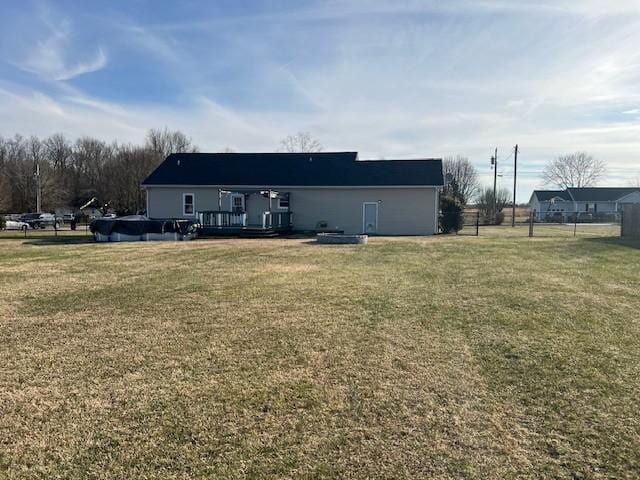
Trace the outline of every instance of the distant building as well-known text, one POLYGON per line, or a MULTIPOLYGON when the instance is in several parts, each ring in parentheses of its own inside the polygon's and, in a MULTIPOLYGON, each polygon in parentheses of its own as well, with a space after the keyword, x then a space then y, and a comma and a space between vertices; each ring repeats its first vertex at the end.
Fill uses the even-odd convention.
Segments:
POLYGON ((585 218, 607 220, 621 212, 626 204, 640 204, 640 187, 586 187, 584 188, 568 188, 564 190, 534 190, 529 202, 530 209, 535 212, 535 220, 560 221, 568 221, 576 216, 585 218))

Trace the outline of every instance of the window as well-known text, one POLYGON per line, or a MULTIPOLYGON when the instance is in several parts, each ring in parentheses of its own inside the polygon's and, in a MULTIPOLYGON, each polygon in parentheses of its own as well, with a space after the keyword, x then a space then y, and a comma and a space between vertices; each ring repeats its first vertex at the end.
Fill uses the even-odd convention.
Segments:
POLYGON ((585 206, 585 212, 589 212, 589 203, 586 203, 585 206))
POLYGON ((194 215, 194 194, 192 193, 184 193, 183 196, 183 215, 194 215))
POLYGON ((244 201, 244 195, 242 194, 232 194, 231 197, 231 210, 234 212, 242 211, 243 213, 245 204, 244 201))
POLYGON ((598 210, 597 203, 594 203, 593 209, 594 213, 597 213, 598 210))
POLYGON ((278 198, 277 207, 279 209, 288 209, 289 207, 289 198, 287 197, 283 198, 278 198))

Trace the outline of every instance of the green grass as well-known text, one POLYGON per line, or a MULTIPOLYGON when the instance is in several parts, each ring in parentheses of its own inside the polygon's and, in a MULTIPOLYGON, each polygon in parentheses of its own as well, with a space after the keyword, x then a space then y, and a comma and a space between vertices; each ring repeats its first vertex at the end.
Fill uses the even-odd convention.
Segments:
POLYGON ((527 238, 504 228, 486 228, 482 237, 375 239, 367 246, 319 246, 307 240, 215 240, 174 243, 72 244, 0 239, 0 478, 562 478, 573 479, 636 478, 640 467, 640 244, 611 238, 527 238))

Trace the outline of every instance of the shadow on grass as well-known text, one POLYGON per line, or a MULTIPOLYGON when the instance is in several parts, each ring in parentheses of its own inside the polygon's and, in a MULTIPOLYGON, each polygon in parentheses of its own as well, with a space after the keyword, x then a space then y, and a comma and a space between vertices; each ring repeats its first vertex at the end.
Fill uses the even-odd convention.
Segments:
POLYGON ((33 238, 24 240, 23 243, 25 245, 42 245, 40 246, 80 244, 96 243, 93 238, 93 236, 60 236, 58 237, 53 237, 33 238))
POLYGON ((605 245, 620 246, 632 248, 636 249, 640 249, 640 239, 635 239, 620 237, 595 237, 593 238, 585 238, 584 240, 587 242, 600 244, 605 245))

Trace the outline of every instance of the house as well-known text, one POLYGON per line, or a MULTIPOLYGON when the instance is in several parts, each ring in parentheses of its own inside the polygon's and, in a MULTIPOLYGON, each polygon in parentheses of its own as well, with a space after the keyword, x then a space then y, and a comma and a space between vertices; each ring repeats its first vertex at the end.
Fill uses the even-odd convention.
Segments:
POLYGON ((194 219, 202 225, 205 234, 295 231, 336 231, 385 235, 432 235, 438 231, 439 190, 443 187, 442 161, 438 159, 400 160, 359 160, 356 152, 324 152, 320 153, 194 153, 171 154, 143 183, 147 198, 147 216, 151 218, 175 218, 194 219))
POLYGON ((529 202, 529 207, 531 211, 535 212, 536 218, 538 220, 554 216, 562 216, 564 221, 566 215, 574 212, 574 204, 567 190, 534 190, 529 202))
POLYGON ((534 190, 529 202, 530 209, 535 212, 536 220, 550 220, 567 221, 577 215, 578 219, 583 218, 609 220, 616 219, 626 204, 640 204, 640 187, 585 187, 581 188, 568 188, 564 190, 534 190))

